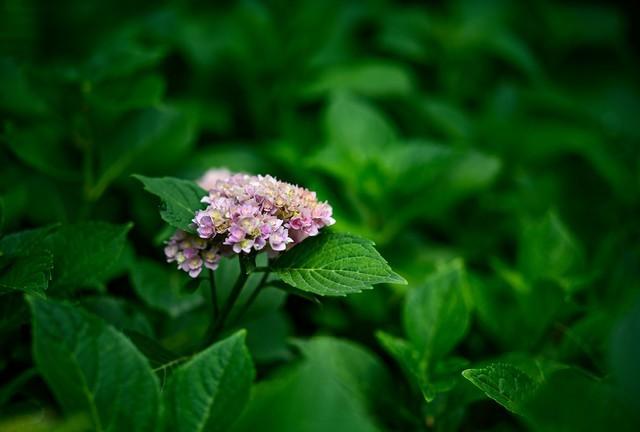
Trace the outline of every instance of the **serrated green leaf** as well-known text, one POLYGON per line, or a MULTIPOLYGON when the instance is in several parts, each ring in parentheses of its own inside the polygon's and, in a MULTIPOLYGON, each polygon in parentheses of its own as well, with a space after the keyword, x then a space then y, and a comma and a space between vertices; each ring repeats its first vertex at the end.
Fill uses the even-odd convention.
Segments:
POLYGON ((320 295, 341 296, 372 288, 372 285, 382 283, 407 283, 402 277, 394 273, 382 256, 376 251, 371 241, 349 234, 324 233, 316 237, 309 238, 281 256, 273 265, 273 269, 283 281, 296 288, 320 295))
POLYGON ((239 331, 228 338, 215 344, 178 368, 168 382, 165 397, 167 410, 165 430, 180 432, 227 431, 242 412, 249 398, 252 383, 255 377, 255 370, 249 353, 245 345, 245 331, 239 331))
POLYGON ((79 309, 63 303, 31 297, 29 301, 32 309, 34 342, 33 350, 37 367, 63 409, 69 415, 79 412, 89 414, 94 430, 115 432, 124 430, 134 432, 155 431, 159 405, 159 385, 145 358, 128 339, 98 318, 79 309))
POLYGON ((539 383, 520 369, 508 363, 495 363, 481 368, 463 370, 462 375, 486 394, 490 398, 494 400, 510 411, 519 414, 523 414, 524 408, 524 403, 535 393, 539 383))
POLYGON ((102 283, 109 270, 117 261, 125 246, 127 234, 133 224, 115 225, 103 222, 88 222, 86 223, 63 225, 53 237, 54 269, 54 286, 66 289, 82 286, 87 287, 95 287, 102 283))
POLYGON ((167 177, 159 178, 152 178, 139 175, 133 175, 144 184, 146 190, 162 199, 163 205, 160 212, 163 219, 172 226, 187 232, 193 232, 191 225, 196 211, 202 208, 201 198, 207 195, 205 191, 192 181, 185 180, 167 177))
POLYGON ((130 276, 133 287, 136 293, 145 303, 154 308, 165 312, 172 317, 176 317, 200 305, 204 302, 204 298, 200 292, 190 293, 184 293, 184 287, 189 279, 179 272, 171 271, 171 267, 157 263, 150 260, 140 259, 131 266, 130 276))
POLYGON ((468 298, 466 277, 463 265, 460 260, 454 260, 431 276, 421 285, 409 290, 405 301, 403 314, 404 330, 409 339, 414 346, 424 357, 427 362, 440 358, 449 352, 465 335, 468 327, 470 316, 470 302, 468 298))

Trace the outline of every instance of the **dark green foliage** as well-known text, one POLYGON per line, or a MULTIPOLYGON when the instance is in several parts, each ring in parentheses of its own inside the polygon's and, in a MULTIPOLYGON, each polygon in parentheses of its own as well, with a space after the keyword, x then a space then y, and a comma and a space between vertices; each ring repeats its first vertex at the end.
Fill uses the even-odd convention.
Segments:
POLYGON ((329 0, 213 2, 173 1, 0 0, 0 430, 109 431, 437 431, 640 431, 640 125, 638 11, 622 2, 527 2, 456 0, 439 4, 385 0, 329 0), (163 243, 177 229, 193 232, 191 222, 205 192, 194 181, 213 167, 273 176, 311 189, 333 206, 336 225, 275 259, 245 260, 245 276, 238 260, 224 260, 212 279, 206 271, 195 281, 164 260, 163 243), (238 294, 220 326, 213 299, 220 309, 238 294), (233 293, 237 279, 248 277, 241 292, 233 293))
POLYGON ((371 289, 373 284, 386 283, 406 283, 403 278, 393 272, 386 262, 374 248, 370 241, 348 234, 330 234, 321 235, 307 240, 300 245, 284 255, 275 262, 274 267, 276 274, 288 284, 305 291, 320 295, 344 296, 349 293, 359 292, 364 289, 371 289))

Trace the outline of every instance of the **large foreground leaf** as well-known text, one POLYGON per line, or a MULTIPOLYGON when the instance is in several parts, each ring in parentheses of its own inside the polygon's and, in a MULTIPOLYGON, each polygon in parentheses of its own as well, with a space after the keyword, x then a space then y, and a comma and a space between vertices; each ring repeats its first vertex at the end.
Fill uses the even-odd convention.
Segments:
POLYGON ((244 343, 246 331, 241 331, 201 352, 181 367, 172 375, 166 391, 167 411, 166 427, 168 431, 183 432, 202 432, 227 431, 242 412, 248 400, 255 372, 251 357, 244 343))
POLYGON ((371 289, 373 284, 386 283, 407 283, 402 277, 394 273, 382 256, 376 251, 371 241, 349 234, 326 233, 316 237, 310 238, 283 255, 274 265, 274 269, 284 282, 296 288, 321 295, 343 296, 350 293, 355 293, 367 289, 371 289))
POLYGON ((151 370, 147 361, 128 339, 98 318, 66 304, 32 297, 30 301, 33 316, 34 356, 37 367, 66 414, 81 412, 89 414, 95 431, 155 431, 159 402, 159 387, 157 379, 151 370))

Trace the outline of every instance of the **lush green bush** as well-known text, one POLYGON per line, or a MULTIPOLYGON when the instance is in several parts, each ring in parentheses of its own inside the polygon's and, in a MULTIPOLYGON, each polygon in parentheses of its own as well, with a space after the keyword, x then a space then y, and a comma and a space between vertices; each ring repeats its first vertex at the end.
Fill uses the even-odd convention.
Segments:
MULTIPOLYGON (((455 1, 440 6, 386 1, 243 1, 212 5, 202 2, 0 0, 0 430, 126 431, 176 430, 289 431, 561 431, 640 430, 640 151, 638 59, 629 35, 633 23, 629 12, 594 3, 455 1), (131 174, 194 180, 212 166, 267 175, 309 187, 331 203, 337 224, 304 251, 326 252, 326 238, 367 238, 377 245, 371 256, 382 267, 385 259, 409 284, 382 284, 361 293, 337 298, 277 282, 240 313, 262 276, 254 270, 215 345, 202 345, 213 317, 208 274, 195 281, 164 262, 163 243, 174 231, 160 217, 157 200, 131 174)), ((240 271, 237 260, 228 259, 214 274, 220 300, 227 298, 240 271)), ((375 282, 402 281, 387 268, 389 277, 375 282)))

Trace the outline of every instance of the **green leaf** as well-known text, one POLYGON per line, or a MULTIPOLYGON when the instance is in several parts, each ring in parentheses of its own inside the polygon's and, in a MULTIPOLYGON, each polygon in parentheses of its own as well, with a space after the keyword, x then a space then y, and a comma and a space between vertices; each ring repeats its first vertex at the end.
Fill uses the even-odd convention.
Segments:
POLYGON ((119 298, 107 296, 93 296, 82 299, 80 304, 88 311, 94 315, 101 318, 107 323, 111 324, 114 328, 126 334, 127 331, 133 331, 138 332, 147 336, 152 336, 153 332, 151 324, 145 315, 131 303, 119 298))
POLYGON ((47 113, 47 107, 44 101, 30 85, 24 72, 12 59, 0 58, 0 110, 5 110, 20 115, 41 115, 47 113))
POLYGON ((535 393, 539 383, 520 369, 508 363, 494 363, 482 368, 463 370, 462 375, 486 394, 490 398, 494 400, 510 411, 519 414, 523 414, 525 402, 535 393))
POLYGON ((201 198, 205 196, 207 192, 191 181, 167 177, 159 178, 152 178, 139 175, 133 175, 144 184, 146 190, 162 199, 163 204, 160 212, 162 219, 172 226, 187 232, 193 232, 191 225, 196 211, 202 208, 201 198))
POLYGON ((115 225, 103 222, 88 222, 86 223, 63 225, 53 237, 54 267, 54 283, 56 287, 68 288, 81 287, 96 287, 100 285, 108 274, 110 269, 117 261, 125 246, 127 234, 133 224, 115 225))
POLYGON ((98 318, 64 303, 30 297, 29 301, 33 315, 34 357, 38 369, 67 415, 82 412, 90 416, 94 429, 100 431, 155 431, 159 407, 159 385, 145 358, 128 339, 98 318))
POLYGON ((319 77, 314 83, 304 90, 305 94, 313 95, 338 91, 351 91, 366 96, 379 97, 392 96, 401 96, 409 94, 413 89, 412 80, 407 70, 401 66, 393 63, 378 61, 346 66, 342 65, 328 70, 319 77))
POLYGON ((228 338, 215 344, 178 368, 168 382, 165 397, 167 410, 166 417, 166 430, 180 432, 227 431, 242 412, 249 398, 252 383, 255 377, 255 370, 249 353, 245 345, 245 331, 239 331, 228 338))
POLYGON ((326 145, 308 160, 309 165, 327 172, 341 179, 349 185, 362 187, 362 176, 365 175, 370 165, 378 160, 378 154, 386 152, 396 140, 396 134, 392 126, 387 120, 376 108, 365 101, 346 93, 339 93, 332 98, 325 117, 326 145))
POLYGON ((47 288, 52 275, 54 259, 49 245, 45 243, 48 237, 55 227, 51 226, 43 228, 23 231, 5 236, 0 241, 0 294, 16 290, 28 293, 42 295, 47 288))
POLYGON ((395 132, 387 121, 373 106, 362 100, 343 92, 333 98, 326 114, 326 123, 327 137, 330 144, 338 147, 342 150, 347 152, 356 159, 366 158, 374 149, 379 150, 395 140, 395 132), (364 149, 368 149, 368 152, 360 153, 364 149))
POLYGON ((371 289, 373 284, 386 283, 395 283, 406 284, 405 280, 394 272, 375 249, 371 241, 349 234, 324 233, 316 237, 309 238, 281 256, 274 264, 273 268, 283 281, 296 288, 320 295, 343 296, 347 294, 359 292, 366 289, 371 289))
POLYGON ((87 99, 95 106, 108 111, 117 112, 123 112, 138 108, 143 108, 160 104, 166 85, 162 77, 154 74, 137 77, 124 79, 101 83, 91 88, 87 95, 87 99))
POLYGON ((556 281, 566 290, 570 292, 575 289, 576 284, 571 278, 581 266, 583 257, 581 249, 573 236, 555 213, 549 212, 542 219, 526 224, 522 233, 519 246, 518 266, 524 274, 532 280, 549 279, 556 281))
POLYGON ((621 319, 615 327, 611 335, 609 356, 612 374, 617 386, 618 393, 625 398, 636 412, 640 413, 640 371, 638 367, 640 363, 640 347, 637 342, 640 340, 640 302, 637 300, 635 305, 626 316, 621 319))
POLYGON ((0 262, 4 268, 6 260, 7 270, 0 270, 0 294, 9 291, 16 290, 28 293, 42 295, 47 288, 50 280, 53 267, 53 255, 50 250, 43 249, 26 256, 10 258, 0 257, 0 262))
POLYGON ((461 260, 454 260, 439 270, 427 279, 425 283, 409 290, 405 301, 403 314, 404 328, 406 334, 413 345, 424 357, 428 363, 447 354, 465 335, 469 324, 470 316, 470 303, 465 271, 461 260))
POLYGON ((159 47, 153 47, 143 46, 138 42, 134 40, 122 39, 117 39, 108 42, 94 51, 93 55, 83 66, 80 71, 80 78, 94 82, 109 79, 126 77, 139 70, 151 67, 158 63, 166 54, 166 49, 159 47))
POLYGON ((179 272, 173 271, 171 266, 144 259, 138 259, 131 267, 130 276, 133 287, 136 293, 145 303, 154 308, 165 312, 170 316, 174 318, 202 304, 205 300, 199 291, 186 294, 183 289, 188 280, 184 275, 179 272))
MULTIPOLYGON (((291 359, 291 353, 289 347, 289 339, 292 334, 292 326, 286 313, 281 308, 267 312, 264 312, 256 317, 250 317, 243 319, 242 326, 247 329, 247 346, 255 362, 258 364, 262 363, 271 364, 275 362, 291 359)), ((261 296, 269 292, 261 293, 261 296)))
POLYGON ((245 412, 232 431, 237 432, 251 431, 306 432, 323 432, 329 430, 333 432, 372 432, 386 430, 378 422, 377 415, 381 416, 397 402, 392 380, 382 361, 369 351, 354 343, 329 337, 317 337, 307 341, 296 342, 302 353, 302 359, 282 368, 272 377, 257 384, 252 398, 245 412))
POLYGON ((436 395, 436 392, 433 386, 429 384, 427 377, 427 365, 420 353, 407 341, 393 336, 384 332, 380 331, 376 333, 377 339, 383 347, 394 359, 400 366, 409 380, 422 392, 423 396, 427 402, 432 402, 436 395))
POLYGON ((85 432, 91 429, 91 422, 88 416, 80 414, 69 417, 65 419, 61 419, 53 413, 41 409, 36 411, 22 414, 11 414, 9 417, 0 419, 0 430, 7 432, 20 432, 24 431, 35 432, 85 432))
POLYGON ((527 398, 525 406, 525 420, 531 430, 543 432, 562 432, 585 431, 604 432, 612 430, 619 432, 637 432, 640 419, 638 413, 634 408, 635 400, 628 400, 616 393, 614 389, 606 379, 595 379, 577 368, 565 368, 554 373, 544 381, 540 387, 531 398, 527 398))
POLYGON ((23 371, 16 376, 7 381, 0 390, 0 408, 7 404, 11 399, 23 386, 37 375, 37 371, 33 368, 30 368, 23 371))
POLYGON ((95 199, 99 197, 114 180, 121 176, 135 171, 150 172, 161 172, 172 166, 189 151, 193 143, 194 123, 188 115, 170 106, 155 107, 137 110, 127 115, 121 123, 117 125, 113 135, 105 138, 103 143, 100 147, 101 155, 100 175, 90 193, 91 198, 95 199))
POLYGON ((80 176, 78 167, 74 160, 75 153, 65 145, 64 131, 59 124, 49 121, 39 121, 36 123, 17 127, 12 124, 7 124, 5 128, 5 138, 8 146, 15 155, 26 164, 41 172, 62 180, 79 180, 80 176))
POLYGON ((6 217, 5 201, 3 197, 1 195, 0 198, 0 234, 2 234, 6 217))
POLYGON ((6 235, 0 239, 0 256, 17 256, 28 255, 46 246, 46 241, 48 238, 58 227, 57 225, 51 225, 49 226, 35 229, 25 230, 6 235))
MULTIPOLYGON (((175 353, 167 349, 156 340, 134 330, 126 330, 125 328, 124 333, 127 337, 136 347, 149 361, 151 367, 154 368, 154 372, 162 371, 163 372, 160 376, 164 379, 166 370, 175 367, 183 361, 185 361, 190 357, 184 356, 179 356, 175 353)), ((161 386, 165 386, 163 382, 161 386)))

